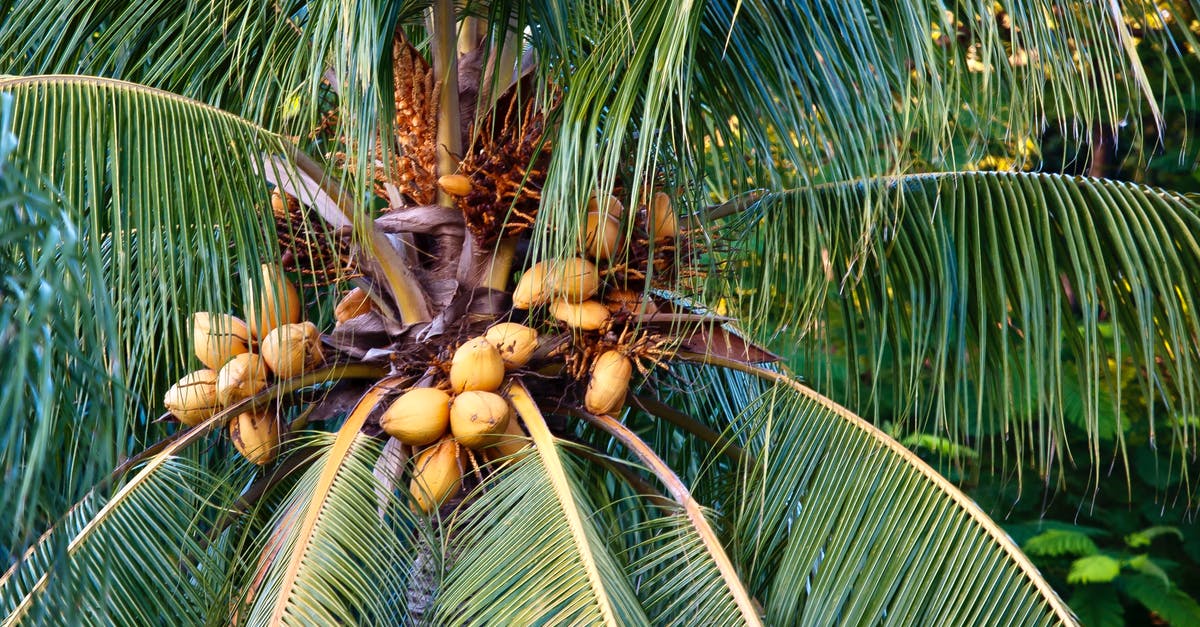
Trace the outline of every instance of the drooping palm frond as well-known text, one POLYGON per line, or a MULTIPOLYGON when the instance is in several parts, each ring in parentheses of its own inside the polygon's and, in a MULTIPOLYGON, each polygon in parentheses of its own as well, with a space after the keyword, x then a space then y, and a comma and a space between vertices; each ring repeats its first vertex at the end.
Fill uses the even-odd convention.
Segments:
MULTIPOLYGON (((43 250, 25 249, 37 240, 14 242, 11 272, 12 306, 28 303, 19 316, 31 315, 12 340, 29 350, 39 328, 52 342, 72 340, 67 363, 79 376, 54 375, 53 395, 35 399, 29 359, 9 361, 16 376, 5 377, 1 396, 10 408, 40 406, 44 415, 74 405, 87 409, 85 421, 37 420, 23 435, 29 448, 5 452, 5 465, 21 462, 24 482, 39 481, 37 490, 6 481, 5 499, 37 495, 26 507, 39 511, 45 524, 55 519, 130 451, 130 442, 146 441, 149 420, 157 415, 161 392, 191 367, 187 314, 196 311, 233 311, 258 281, 257 264, 278 254, 274 220, 267 201, 267 185, 258 175, 263 154, 289 155, 282 139, 231 115, 190 100, 138 86, 87 77, 37 77, 0 80, 0 90, 14 97, 14 131, 19 140, 14 167, 27 173, 29 189, 44 189, 63 208, 57 232, 76 238, 76 244, 47 242, 43 250), (32 264, 38 271, 35 284, 17 270, 32 264), (38 305, 38 293, 53 295, 48 304, 38 305), (92 453, 93 437, 104 444, 92 453)), ((4 220, 34 220, 40 213, 33 210, 5 214, 4 220)), ((13 437, 8 446, 26 446, 13 437)), ((31 225, 51 225, 39 217, 31 225)), ((30 540, 13 538, 14 545, 30 540)))
POLYGON ((796 352, 812 365, 808 372, 820 386, 830 384, 829 364, 844 370, 845 387, 828 391, 867 412, 879 394, 889 394, 901 416, 919 416, 918 428, 943 429, 958 442, 1001 432, 1011 434, 1023 460, 1027 455, 1042 472, 1078 453, 1096 463, 1100 390, 1111 388, 1119 407, 1120 393, 1112 384, 1124 372, 1135 371, 1147 398, 1153 398, 1145 435, 1154 442, 1156 405, 1164 406, 1177 454, 1190 454, 1194 432, 1181 417, 1191 415, 1196 405, 1200 329, 1194 315, 1200 295, 1200 246, 1194 236, 1200 221, 1193 198, 1125 183, 1034 174, 951 173, 826 186, 765 198, 743 223, 762 256, 752 255, 734 288, 745 294, 738 309, 761 334, 800 344, 796 352), (1064 378, 1073 373, 1082 388, 1091 451, 1069 451, 1063 432, 1064 378), (864 224, 861 213, 846 209, 846 198, 886 198, 892 218, 869 233, 867 255, 858 255, 864 224), (772 329, 773 321, 792 321, 772 329))
POLYGON ((606 547, 590 517, 594 508, 578 481, 581 469, 573 464, 552 437, 532 399, 523 390, 514 388, 511 399, 530 431, 537 450, 499 475, 467 509, 450 521, 446 529, 447 558, 445 572, 432 614, 435 624, 521 624, 530 622, 620 625, 649 624, 631 584, 616 557, 606 547))
MULTIPOLYGON (((93 279, 102 275, 99 251, 88 249, 76 221, 57 203, 57 195, 32 192, 40 186, 9 165, 0 179, 0 346, 4 347, 4 359, 0 360, 0 379, 9 383, 0 389, 0 412, 13 417, 0 434, 0 469, 9 487, 0 493, 0 508, 9 513, 0 524, 0 543, 15 551, 34 539, 23 536, 56 520, 87 488, 103 477, 125 452, 120 444, 129 434, 127 424, 121 419, 93 425, 86 417, 92 412, 119 416, 125 406, 123 382, 109 374, 108 356, 117 353, 116 339, 99 331, 113 326, 112 302, 107 293, 97 290, 93 279), (95 463, 65 474, 58 469, 72 466, 70 460, 84 454, 95 463), (87 434, 65 444, 55 435, 63 433, 87 434)), ((11 102, 5 102, 5 117, 10 119, 11 102)), ((17 557, 8 554, 6 563, 17 557)))
POLYGON ((250 625, 303 624, 397 624, 406 613, 404 587, 412 568, 415 526, 406 504, 388 492, 381 496, 374 470, 382 447, 360 431, 368 415, 395 380, 386 379, 366 393, 329 444, 277 508, 275 519, 258 545, 256 565, 250 569, 251 580, 239 590, 248 595, 245 621, 250 625))
POLYGON ((224 505, 234 499, 235 476, 213 475, 185 458, 166 454, 151 460, 131 481, 109 497, 93 492, 74 508, 0 579, 0 609, 5 625, 30 624, 68 624, 89 617, 130 624, 152 624, 167 616, 181 624, 200 624, 223 600, 221 593, 224 575, 229 567, 228 553, 205 541, 204 531, 224 514, 224 505))
MULTIPOLYGON (((296 2, 263 3, 234 0, 207 0, 201 3, 169 1, 135 5, 104 0, 80 2, 12 3, 0 22, 0 43, 5 71, 14 74, 73 74, 103 76, 158 88, 216 106, 278 132, 300 135, 315 126, 328 99, 334 96, 358 123, 373 117, 390 98, 387 65, 393 28, 419 20, 428 1, 296 2)), ((347 127, 357 140, 371 137, 356 133, 358 127, 347 127)))
POLYGON ((6 624, 75 622, 69 617, 82 606, 96 617, 121 617, 126 624, 152 624, 170 616, 183 623, 200 624, 213 614, 222 615, 230 609, 227 593, 237 545, 235 536, 226 533, 239 497, 237 487, 246 484, 248 475, 243 465, 218 464, 219 471, 212 471, 197 463, 196 451, 205 439, 242 411, 260 410, 282 395, 339 377, 377 377, 380 373, 376 367, 336 366, 315 371, 269 388, 254 397, 233 405, 129 461, 129 477, 123 478, 119 467, 110 478, 122 481, 109 495, 108 481, 99 483, 20 556, 0 579, 0 596, 6 624))
MULTIPOLYGON (((972 501, 912 453, 862 419, 793 380, 769 370, 697 354, 697 361, 716 363, 735 372, 710 369, 694 371, 696 390, 712 390, 714 406, 731 404, 730 385, 754 397, 728 420, 748 455, 724 513, 731 534, 728 543, 749 590, 761 601, 769 624, 815 624, 929 620, 945 624, 1052 624, 1072 621, 1071 613, 1006 534, 972 501)), ((726 481, 711 473, 698 481, 726 481)))
MULTIPOLYGON (((1048 124, 1063 125, 1070 134, 1088 136, 1098 125, 1140 121, 1128 112, 1156 108, 1147 97, 1174 83, 1174 77, 1147 77, 1116 5, 1049 2, 980 4, 967 1, 944 4, 855 2, 828 4, 727 1, 699 3, 570 4, 552 2, 514 3, 513 12, 532 26, 530 40, 542 63, 542 74, 568 88, 557 112, 561 126, 552 140, 554 159, 543 195, 549 208, 539 219, 563 235, 550 249, 566 248, 578 209, 593 190, 605 192, 619 179, 626 204, 643 203, 648 189, 661 185, 728 198, 749 189, 789 187, 949 166, 977 156, 992 141, 1038 141, 1048 124)), ((1160 52, 1171 49, 1169 31, 1144 33, 1165 40, 1160 52)))

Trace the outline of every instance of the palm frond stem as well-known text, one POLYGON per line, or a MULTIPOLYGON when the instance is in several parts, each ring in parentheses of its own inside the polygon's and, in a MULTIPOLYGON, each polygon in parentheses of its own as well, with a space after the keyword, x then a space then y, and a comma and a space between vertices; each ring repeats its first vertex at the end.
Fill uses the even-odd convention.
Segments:
POLYGON ((562 510, 577 544, 583 549, 579 553, 605 624, 614 627, 619 624, 594 556, 588 548, 590 544, 579 510, 569 484, 566 471, 558 454, 554 439, 545 420, 532 397, 521 381, 516 380, 509 389, 508 396, 513 406, 524 422, 531 436, 562 506, 562 510))
MULTIPOLYGON (((354 219, 362 213, 355 211, 352 201, 335 179, 327 174, 322 166, 298 149, 293 147, 289 156, 301 173, 315 181, 330 198, 334 199, 344 216, 349 218, 355 229, 366 235, 364 244, 367 248, 367 258, 378 264, 390 289, 403 324, 410 325, 429 321, 431 317, 428 300, 420 283, 400 254, 372 222, 364 216, 360 219, 354 219)), ((341 227, 334 218, 320 214, 335 228, 341 227)))
POLYGON ((687 352, 680 352, 675 357, 687 362, 724 368, 744 373, 772 383, 784 385, 825 407, 839 417, 870 435, 905 460, 929 481, 937 485, 977 524, 983 528, 1036 587, 1041 595, 1064 624, 1074 624, 1075 620, 1071 611, 1051 588, 1049 584, 1006 532, 990 519, 972 499, 958 489, 917 455, 867 421, 827 397, 784 374, 753 365, 715 355, 687 352))
POLYGON ((291 553, 292 558, 283 579, 272 616, 270 624, 283 624, 298 576, 308 554, 308 549, 318 522, 325 510, 324 506, 345 460, 356 443, 360 441, 361 430, 368 417, 385 394, 390 392, 407 377, 392 376, 381 380, 365 393, 341 427, 329 452, 325 467, 315 486, 303 517, 299 522, 296 544, 291 553))
POLYGON ((572 450, 579 456, 601 466, 623 478, 635 492, 659 508, 673 512, 678 510, 679 506, 677 502, 668 497, 621 462, 600 454, 585 446, 581 446, 572 450))
POLYGON ((740 446, 725 438, 719 433, 685 413, 648 394, 635 394, 631 396, 633 405, 654 416, 663 419, 688 432, 714 447, 719 452, 738 464, 744 461, 744 451, 740 446))
POLYGON ((669 466, 642 439, 620 422, 608 415, 598 415, 582 412, 583 417, 592 424, 616 438, 642 461, 648 468, 667 488, 672 497, 683 507, 687 517, 719 570, 747 625, 761 626, 762 622, 755 604, 743 584, 714 531, 688 489, 669 466))

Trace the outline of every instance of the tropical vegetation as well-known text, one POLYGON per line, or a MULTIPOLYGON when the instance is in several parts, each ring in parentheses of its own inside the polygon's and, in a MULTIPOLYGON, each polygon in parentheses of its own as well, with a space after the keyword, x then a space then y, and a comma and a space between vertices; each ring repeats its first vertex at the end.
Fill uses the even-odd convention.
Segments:
POLYGON ((1150 619, 1185 624, 1200 615, 1190 581, 1160 543, 1196 534, 1165 511, 1191 514, 1200 377, 1200 202, 1185 192, 1085 174, 1119 138, 1122 169, 1165 173, 1151 158, 1189 101, 1198 22, 1191 6, 1144 2, 918 2, 297 0, 293 2, 49 0, 4 4, 0 16, 0 348, 0 472, 0 533, 10 566, 0 580, 4 624, 590 624, 1069 623, 1150 619), (1111 520, 1101 527, 1056 523, 1055 494, 1099 502, 1151 486, 1158 518, 1111 520))

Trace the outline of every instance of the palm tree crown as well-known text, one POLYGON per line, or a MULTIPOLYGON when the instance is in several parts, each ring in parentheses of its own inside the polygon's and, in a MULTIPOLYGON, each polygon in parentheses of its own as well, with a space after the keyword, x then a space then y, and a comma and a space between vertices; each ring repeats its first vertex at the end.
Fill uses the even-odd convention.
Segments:
POLYGON ((1180 91, 1186 77, 1144 69, 1194 41, 1187 28, 1133 28, 1115 4, 1062 1, 1000 2, 528 1, 61 1, 6 4, 0 29, 2 107, 0 210, 0 410, 12 418, 0 442, 8 570, 0 581, 0 608, 9 623, 528 624, 1074 623, 1075 617, 1020 549, 969 497, 875 424, 885 397, 901 427, 972 446, 996 445, 1021 482, 1052 482, 1080 461, 1100 472, 1100 420, 1114 379, 1135 378, 1149 400, 1148 436, 1165 445, 1164 459, 1186 477, 1193 455, 1200 338, 1200 218, 1194 198, 1140 185, 1025 171, 1048 125, 1079 141, 1122 123, 1160 123, 1159 98, 1180 91), (1081 403, 1087 451, 1069 449, 1066 404, 1081 403), (997 143, 1013 146, 1010 172, 979 172, 980 159, 997 143))

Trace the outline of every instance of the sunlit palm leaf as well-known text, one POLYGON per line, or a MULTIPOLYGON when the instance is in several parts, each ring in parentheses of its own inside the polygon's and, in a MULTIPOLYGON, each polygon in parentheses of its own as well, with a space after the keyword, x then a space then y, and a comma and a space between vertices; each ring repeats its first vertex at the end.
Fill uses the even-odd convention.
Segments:
POLYGON ((520 624, 543 621, 547 624, 576 623, 618 625, 649 624, 618 559, 608 551, 590 519, 594 506, 578 482, 581 468, 574 464, 550 435, 528 395, 514 389, 513 403, 525 419, 538 449, 486 486, 486 491, 447 527, 449 561, 433 615, 435 624, 520 624))
POLYGON ((397 498, 385 498, 381 505, 377 494, 378 482, 373 472, 381 447, 359 430, 387 387, 377 386, 367 393, 332 440, 279 505, 275 523, 268 528, 258 551, 264 561, 251 571, 254 583, 243 588, 250 593, 247 623, 252 625, 301 624, 396 624, 405 616, 404 584, 411 571, 414 525, 406 505, 397 498))
MULTIPOLYGON (((763 333, 777 320, 799 320, 771 330, 780 339, 800 342, 814 380, 825 383, 830 356, 846 373, 846 387, 829 391, 868 412, 877 394, 890 394, 900 415, 919 416, 918 429, 944 428, 956 441, 1001 432, 1012 433, 1019 455, 1032 459, 1043 473, 1071 454, 1063 434, 1063 378, 1076 372, 1084 393, 1089 438, 1096 446, 1100 393, 1132 368, 1148 398, 1159 398, 1172 418, 1193 415, 1197 396, 1200 324, 1194 315, 1200 300, 1200 246, 1193 235, 1200 226, 1194 199, 1126 183, 1031 174, 960 173, 916 176, 793 192, 764 199, 750 219, 754 242, 763 246, 736 287, 744 296, 741 311, 763 333), (884 199, 890 208, 887 223, 867 232, 862 217, 845 200, 868 196, 884 199), (870 253, 859 257, 857 246, 865 232, 870 253), (825 293, 841 286, 841 295, 826 307, 825 293), (861 386, 865 374, 875 382, 861 386)), ((1194 432, 1174 419, 1170 444, 1182 452, 1191 449, 1194 432)), ((1147 436, 1156 437, 1152 419, 1147 436)), ((1096 463, 1094 447, 1086 453, 1096 463)))
MULTIPOLYGON (((725 198, 754 187, 777 188, 950 166, 975 158, 992 141, 1038 141, 1047 123, 1061 123, 1072 134, 1089 135, 1099 124, 1137 123, 1136 111, 1151 87, 1146 80, 1120 81, 1117 76, 1144 77, 1139 59, 1126 48, 1126 26, 1106 3, 952 3, 934 6, 920 2, 884 3, 854 2, 825 5, 730 0, 700 3, 584 3, 534 2, 513 9, 534 25, 530 43, 540 54, 543 74, 570 87, 560 106, 551 177, 542 193, 552 211, 539 218, 563 235, 549 244, 551 251, 569 248, 575 212, 593 189, 607 190, 619 174, 627 201, 638 202, 651 185, 703 191, 725 198), (1034 51, 1035 61, 1013 66, 1021 50, 1034 51)), ((1169 49, 1170 33, 1149 31, 1145 36, 1161 40, 1169 49)))
POLYGON ((236 485, 235 477, 211 475, 183 458, 170 456, 154 461, 151 474, 139 475, 136 488, 117 492, 111 500, 94 493, 72 510, 67 517, 0 581, 0 599, 5 624, 73 624, 88 616, 126 624, 154 624, 168 617, 180 624, 198 624, 224 601, 219 593, 228 564, 228 553, 205 542, 204 530, 223 514, 223 504, 232 501, 231 485, 236 485))
MULTIPOLYGON (((262 153, 288 154, 279 138, 233 116, 189 100, 137 86, 86 77, 37 77, 0 80, 0 90, 15 96, 15 133, 20 140, 15 167, 31 172, 38 184, 59 190, 65 218, 75 224, 80 247, 91 261, 81 270, 43 273, 42 280, 64 299, 86 288, 95 316, 86 316, 65 306, 55 315, 72 316, 67 324, 83 329, 61 336, 91 335, 95 340, 78 343, 79 358, 114 376, 115 383, 91 392, 79 379, 56 376, 62 393, 91 408, 86 428, 53 421, 38 422, 31 433, 36 440, 53 444, 66 455, 54 472, 87 481, 62 496, 73 501, 128 449, 131 427, 135 438, 143 440, 146 420, 160 412, 159 394, 193 365, 186 327, 188 313, 196 311, 243 311, 235 306, 258 280, 258 272, 244 272, 279 249, 265 183, 254 175, 262 153), (108 433, 119 450, 95 455, 82 451, 76 438, 108 433)), ((5 398, 28 398, 23 378, 4 378, 5 398)), ((29 479, 41 476, 42 463, 36 455, 22 460, 29 479)), ((52 519, 61 514, 61 506, 46 514, 52 519)), ((27 326, 24 334, 41 327, 27 326)))

